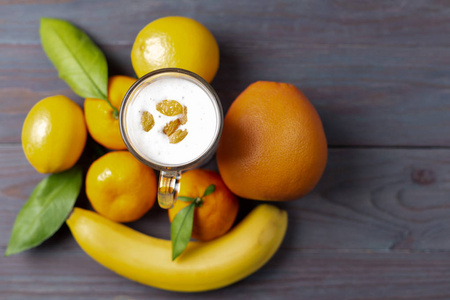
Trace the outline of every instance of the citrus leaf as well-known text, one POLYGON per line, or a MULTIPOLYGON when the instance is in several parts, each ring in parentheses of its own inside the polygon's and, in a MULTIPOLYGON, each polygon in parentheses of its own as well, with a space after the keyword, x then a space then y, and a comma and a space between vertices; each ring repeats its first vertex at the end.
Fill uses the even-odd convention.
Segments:
POLYGON ((90 145, 94 153, 96 159, 99 158, 107 153, 105 148, 93 140, 91 139, 89 139, 90 145))
POLYGON ((80 167, 75 167, 67 171, 50 175, 44 179, 36 186, 31 195, 18 214, 15 221, 9 243, 5 255, 6 256, 24 251, 37 246, 50 237, 59 229, 72 209, 79 194, 82 182, 82 171, 80 167))
POLYGON ((178 195, 177 200, 180 200, 186 202, 192 202, 196 200, 193 198, 183 196, 179 196, 178 195))
POLYGON ((212 184, 210 185, 206 188, 204 193, 202 197, 208 196, 208 195, 212 194, 215 190, 215 185, 212 184))
POLYGON ((186 248, 191 237, 193 225, 194 211, 195 205, 196 204, 192 203, 187 206, 177 213, 171 225, 171 230, 172 252, 172 260, 175 260, 186 248))
POLYGON ((107 62, 103 53, 92 41, 85 33, 70 23, 64 20, 47 18, 41 18, 40 33, 42 46, 46 54, 53 64, 59 73, 59 77, 65 81, 72 89, 75 93, 84 98, 97 98, 107 100, 107 93, 108 73, 107 62))

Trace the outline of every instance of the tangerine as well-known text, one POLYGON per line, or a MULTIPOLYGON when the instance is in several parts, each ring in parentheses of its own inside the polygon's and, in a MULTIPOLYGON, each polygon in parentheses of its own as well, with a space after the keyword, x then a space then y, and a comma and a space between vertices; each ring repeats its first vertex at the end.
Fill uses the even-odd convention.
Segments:
MULTIPOLYGON (((194 199, 203 195, 207 187, 211 185, 215 186, 214 192, 209 195, 202 198, 202 202, 200 206, 195 208, 194 215, 194 219, 192 235, 193 238, 204 241, 214 239, 225 234, 230 229, 234 222, 238 213, 239 205, 237 197, 231 193, 217 173, 211 170, 195 169, 183 173, 180 182, 180 190, 178 195, 194 199)), ((173 208, 168 210, 169 218, 171 223, 178 212, 191 203, 179 200, 177 200, 173 208)))
POLYGON ((127 151, 113 151, 104 155, 92 163, 86 175, 86 193, 89 200, 95 211, 111 220, 118 222, 129 222, 134 221, 142 217, 154 204, 157 190, 155 173, 152 169, 138 161, 132 154, 127 151))
POLYGON ((93 98, 86 98, 85 101, 84 106, 86 122, 88 130, 93 139, 100 144, 109 149, 118 150, 123 150, 127 148, 123 141, 119 127, 119 123, 118 112, 124 97, 128 90, 134 83, 136 79, 126 76, 119 75, 110 77, 108 81, 108 98, 110 105, 106 100, 93 98))

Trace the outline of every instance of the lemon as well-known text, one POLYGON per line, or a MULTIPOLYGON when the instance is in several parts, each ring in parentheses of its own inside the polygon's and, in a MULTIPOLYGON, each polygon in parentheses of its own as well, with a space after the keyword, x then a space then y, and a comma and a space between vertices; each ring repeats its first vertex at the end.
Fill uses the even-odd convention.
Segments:
POLYGON ((83 113, 81 109, 75 102, 64 96, 59 95, 48 97, 43 99, 33 106, 26 117, 22 130, 22 144, 25 155, 30 164, 40 173, 57 173, 69 169, 77 162, 83 151, 86 141, 87 133, 83 113))
POLYGON ((170 16, 155 20, 143 28, 136 37, 131 54, 132 65, 138 77, 142 77, 146 73, 159 69, 173 67, 185 69, 199 75, 208 82, 212 81, 219 67, 219 47, 212 33, 205 26, 194 20, 186 17, 170 16))

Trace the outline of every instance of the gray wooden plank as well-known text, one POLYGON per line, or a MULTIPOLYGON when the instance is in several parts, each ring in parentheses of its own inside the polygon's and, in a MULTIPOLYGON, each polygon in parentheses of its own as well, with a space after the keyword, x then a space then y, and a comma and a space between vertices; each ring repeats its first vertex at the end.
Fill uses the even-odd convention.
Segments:
MULTIPOLYGON (((427 149, 434 146, 450 147, 449 97, 450 92, 449 63, 450 3, 442 0, 387 1, 300 1, 278 0, 273 2, 229 1, 132 1, 0 0, 0 185, 0 299, 166 299, 171 298, 270 299, 388 299, 449 299, 450 247, 450 149, 427 149), (300 200, 275 204, 289 211, 289 229, 281 249, 265 267, 245 280, 228 288, 208 293, 187 295, 156 290, 128 281, 99 266, 79 249, 66 226, 40 247, 8 258, 3 257, 15 217, 35 185, 43 178, 26 161, 20 148, 20 131, 25 114, 39 99, 55 94, 65 94, 80 104, 84 101, 74 95, 60 79, 40 48, 38 31, 39 17, 46 16, 68 19, 86 31, 101 45, 109 60, 112 74, 133 74, 128 54, 136 32, 151 20, 166 15, 178 14, 192 17, 204 23, 216 36, 221 50, 221 67, 213 84, 227 109, 235 97, 250 83, 257 80, 289 81, 303 90, 317 108, 323 120, 329 143, 338 146, 426 146, 426 149, 331 149, 328 165, 323 179, 312 193, 300 200)), ((169 238, 169 222, 164 211, 155 206, 145 217, 129 226, 151 235, 169 238)), ((259 202, 241 199, 240 218, 259 202)), ((90 208, 87 199, 82 194, 76 205, 90 208)), ((216 169, 214 160, 205 167, 216 169)))
MULTIPOLYGON (((289 227, 285 246, 294 249, 339 249, 376 250, 403 249, 434 251, 440 250, 450 251, 450 154, 450 150, 416 149, 331 149, 328 163, 324 176, 315 190, 304 198, 292 202, 274 203, 288 211, 289 217, 289 227)), ((25 159, 19 145, 0 145, 0 161, 5 163, 0 169, 0 197, 1 201, 0 220, 0 249, 5 249, 15 217, 36 184, 44 176, 35 172, 25 159)), ((155 206, 148 215, 130 226, 151 235, 166 238, 170 237, 169 224, 166 212, 155 206)), ((240 218, 253 207, 260 202, 247 200, 241 200, 240 218)), ((78 206, 90 207, 82 194, 78 206)), ((205 168, 217 169, 213 159, 205 168)))
POLYGON ((325 174, 314 192, 303 199, 286 204, 288 210, 292 211, 290 220, 299 239, 291 238, 292 245, 301 248, 417 249, 450 249, 450 188, 448 184, 450 176, 450 154, 448 150, 362 149, 332 149, 325 174))
POLYGON ((448 95, 450 91, 448 73, 450 59, 447 42, 449 9, 446 1, 378 1, 372 4, 366 3, 315 1, 279 1, 270 5, 253 5, 249 2, 176 2, 169 1, 137 2, 46 1, 40 5, 34 1, 6 2, 0 11, 1 26, 0 47, 0 87, 3 107, 0 111, 0 143, 18 143, 22 123, 29 108, 41 98, 55 94, 65 94, 82 104, 82 99, 77 98, 58 77, 39 46, 38 17, 47 14, 66 18, 78 24, 102 44, 116 46, 102 46, 108 56, 112 74, 133 74, 128 53, 135 34, 149 20, 178 11, 201 20, 215 33, 221 48, 221 66, 214 84, 226 110, 237 95, 249 84, 257 80, 268 80, 290 82, 301 88, 316 106, 322 118, 330 145, 401 146, 450 146, 450 139, 446 133, 450 131, 448 95), (146 9, 150 10, 148 14, 141 13, 146 9))
MULTIPOLYGON (((450 150, 416 149, 332 149, 325 175, 314 192, 300 200, 274 204, 288 210, 289 216, 288 232, 280 250, 266 266, 250 277, 225 289, 201 294, 181 294, 162 291, 132 282, 118 276, 92 261, 76 244, 66 226, 41 246, 8 258, 0 257, 0 294, 7 299, 155 299, 185 298, 228 299, 268 298, 299 299, 388 299, 449 299, 450 269, 450 203, 449 170, 450 150)), ((19 145, 0 145, 0 205, 0 252, 4 252, 15 216, 37 182, 45 176, 35 172, 24 158, 19 145)), ((143 219, 129 225, 148 234, 164 238, 169 236, 169 223, 165 212, 155 206, 143 219)), ((242 199, 240 217, 259 202, 242 199)), ((83 196, 77 202, 78 206, 89 207, 83 196)), ((215 169, 214 159, 205 167, 215 169)))
POLYGON ((2 0, 0 14, 2 22, 2 33, 0 37, 0 43, 38 44, 39 40, 38 31, 39 18, 45 16, 68 19, 84 29, 89 29, 90 34, 102 44, 129 44, 141 28, 154 19, 168 15, 181 15, 195 18, 206 25, 218 36, 236 37, 242 41, 263 41, 272 47, 283 46, 286 40, 294 40, 300 43, 312 44, 392 45, 415 46, 450 46, 450 39, 442 38, 450 33, 450 23, 449 2, 440 0, 430 1, 419 0, 411 1, 339 1, 327 0, 323 1, 307 0, 297 1, 285 0, 258 2, 233 0, 229 1, 178 1, 172 0, 144 1, 98 1, 64 1, 60 0, 42 1, 20 1, 2 0))
POLYGON ((244 280, 223 289, 203 293, 185 294, 159 290, 130 281, 117 275, 97 264, 79 249, 73 240, 63 241, 69 248, 43 249, 20 255, 0 259, 0 290, 4 299, 96 299, 134 300, 141 299, 301 299, 318 300, 341 299, 351 300, 450 299, 450 259, 448 252, 424 253, 416 253, 393 251, 384 253, 321 251, 308 251, 283 247, 262 269, 244 280))
MULTIPOLYGON (((404 146, 450 146, 450 103, 448 99, 450 92, 450 52, 445 48, 401 48, 308 46, 292 43, 289 52, 282 48, 270 50, 235 40, 229 43, 221 40, 221 64, 217 77, 212 83, 221 98, 225 111, 246 86, 257 80, 267 80, 293 83, 305 93, 316 107, 323 121, 329 145, 404 146)), ((0 97, 2 104, 0 111, 0 143, 19 143, 22 124, 29 109, 42 98, 57 94, 65 94, 82 105, 83 100, 76 96, 58 76, 39 45, 29 46, 0 45, 0 97)), ((103 46, 109 62, 111 74, 123 74, 134 76, 129 56, 131 46, 103 46)))

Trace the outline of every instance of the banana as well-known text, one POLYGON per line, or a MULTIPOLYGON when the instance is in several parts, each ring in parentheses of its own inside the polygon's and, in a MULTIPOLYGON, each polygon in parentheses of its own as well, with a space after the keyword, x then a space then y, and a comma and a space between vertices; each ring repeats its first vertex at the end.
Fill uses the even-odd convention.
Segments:
POLYGON ((92 211, 76 208, 66 221, 75 239, 82 249, 95 260, 105 267, 129 279, 154 287, 171 291, 192 292, 212 290, 227 286, 248 276, 263 266, 273 255, 279 247, 284 237, 287 227, 287 212, 267 204, 260 204, 249 213, 243 220, 224 236, 208 242, 189 242, 187 248, 175 261, 171 261, 171 244, 169 240, 160 239, 145 235, 126 226, 109 220, 92 211))

